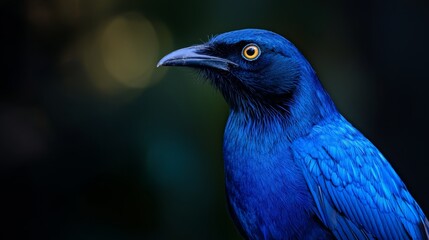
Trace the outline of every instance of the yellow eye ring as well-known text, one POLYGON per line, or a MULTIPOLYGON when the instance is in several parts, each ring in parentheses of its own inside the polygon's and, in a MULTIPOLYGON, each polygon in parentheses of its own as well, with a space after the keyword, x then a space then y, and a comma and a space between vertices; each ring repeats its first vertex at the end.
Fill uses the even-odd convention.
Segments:
POLYGON ((261 52, 259 47, 255 44, 252 43, 245 46, 242 51, 242 57, 247 60, 249 61, 253 61, 257 59, 260 56, 261 52))

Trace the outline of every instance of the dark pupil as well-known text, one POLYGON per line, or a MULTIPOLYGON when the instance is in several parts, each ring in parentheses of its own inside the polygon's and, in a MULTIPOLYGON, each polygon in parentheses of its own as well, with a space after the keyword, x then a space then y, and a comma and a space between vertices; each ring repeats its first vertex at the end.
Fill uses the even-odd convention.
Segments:
POLYGON ((246 50, 247 55, 252 56, 255 54, 255 49, 252 47, 246 50))

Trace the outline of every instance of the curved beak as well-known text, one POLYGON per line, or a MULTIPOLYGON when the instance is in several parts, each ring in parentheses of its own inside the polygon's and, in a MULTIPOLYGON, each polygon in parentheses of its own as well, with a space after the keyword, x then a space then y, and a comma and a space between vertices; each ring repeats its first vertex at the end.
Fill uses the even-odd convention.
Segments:
POLYGON ((207 54, 207 47, 204 45, 198 45, 176 50, 165 56, 158 62, 157 67, 164 66, 182 66, 202 68, 212 68, 221 70, 226 71, 230 71, 230 68, 238 66, 237 64, 231 61, 226 59, 213 56, 207 54))

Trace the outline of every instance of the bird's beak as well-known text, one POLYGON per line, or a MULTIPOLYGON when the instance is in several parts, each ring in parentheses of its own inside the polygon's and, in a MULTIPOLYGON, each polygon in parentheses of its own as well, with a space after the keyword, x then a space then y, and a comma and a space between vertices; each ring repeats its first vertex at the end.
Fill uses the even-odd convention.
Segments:
POLYGON ((226 71, 230 71, 231 67, 239 66, 237 64, 229 60, 207 54, 207 47, 204 45, 198 45, 184 48, 174 51, 169 54, 165 56, 158 62, 157 67, 164 66, 182 66, 202 68, 212 68, 221 70, 226 71))

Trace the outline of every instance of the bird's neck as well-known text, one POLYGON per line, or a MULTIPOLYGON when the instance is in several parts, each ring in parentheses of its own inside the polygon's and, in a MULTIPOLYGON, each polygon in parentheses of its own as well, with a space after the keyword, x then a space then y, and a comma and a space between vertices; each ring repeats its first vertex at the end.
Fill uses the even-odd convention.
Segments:
POLYGON ((322 121, 338 114, 336 109, 331 99, 319 81, 313 70, 310 68, 300 77, 302 77, 292 94, 285 94, 283 99, 280 98, 276 104, 260 102, 255 102, 251 100, 243 101, 243 105, 235 108, 231 108, 231 112, 229 120, 229 124, 244 126, 248 129, 256 130, 258 132, 263 129, 271 129, 271 134, 282 134, 286 133, 288 139, 292 140, 304 135, 308 134, 312 127, 322 121))

